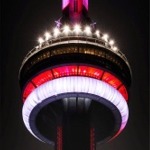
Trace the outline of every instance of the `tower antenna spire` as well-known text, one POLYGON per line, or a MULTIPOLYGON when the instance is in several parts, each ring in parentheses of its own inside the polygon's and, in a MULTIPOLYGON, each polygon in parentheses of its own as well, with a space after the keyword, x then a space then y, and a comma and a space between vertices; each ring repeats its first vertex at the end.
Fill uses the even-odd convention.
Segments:
POLYGON ((75 23, 82 22, 84 20, 88 20, 84 18, 87 18, 88 14, 88 0, 62 0, 62 9, 63 15, 66 20, 70 20, 72 22, 77 22, 75 23))

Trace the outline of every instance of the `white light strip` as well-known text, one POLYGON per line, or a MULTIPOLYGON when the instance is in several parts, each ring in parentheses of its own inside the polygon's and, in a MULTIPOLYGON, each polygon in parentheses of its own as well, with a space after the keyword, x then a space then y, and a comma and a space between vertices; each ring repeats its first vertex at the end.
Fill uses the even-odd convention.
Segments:
POLYGON ((122 120, 120 130, 124 130, 123 129, 126 125, 128 118, 129 113, 128 108, 128 106, 125 99, 123 97, 117 90, 108 84, 102 81, 95 79, 87 77, 72 76, 70 77, 64 77, 52 80, 45 83, 38 87, 29 95, 25 101, 22 112, 23 118, 25 125, 30 132, 36 137, 32 131, 31 130, 29 123, 29 117, 35 106, 42 102, 46 99, 53 96, 57 96, 57 94, 61 94, 71 92, 80 92, 92 94, 102 97, 113 104, 117 107, 120 113, 122 120))

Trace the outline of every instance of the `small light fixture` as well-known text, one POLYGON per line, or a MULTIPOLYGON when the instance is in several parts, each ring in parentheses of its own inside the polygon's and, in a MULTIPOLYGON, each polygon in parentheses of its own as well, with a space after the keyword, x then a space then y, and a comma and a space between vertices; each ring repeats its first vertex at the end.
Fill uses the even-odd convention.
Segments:
POLYGON ((45 39, 46 41, 50 39, 51 36, 49 32, 46 32, 45 35, 45 39))
POLYGON ((58 28, 54 28, 54 37, 58 37, 60 33, 60 30, 58 28))
POLYGON ((98 38, 100 37, 100 31, 98 30, 97 29, 95 33, 98 38))
POLYGON ((108 34, 104 34, 102 38, 103 39, 107 42, 108 40, 108 36, 109 38, 108 34))
POLYGON ((87 35, 91 35, 91 27, 90 26, 86 26, 84 31, 86 34, 87 35))
POLYGON ((118 51, 118 49, 115 45, 113 48, 114 51, 118 51))
POLYGON ((39 44, 42 44, 44 42, 43 38, 40 37, 38 40, 39 44))
POLYGON ((74 31, 77 35, 78 34, 81 32, 81 26, 78 24, 77 23, 74 27, 74 31))
POLYGON ((65 25, 63 29, 63 32, 67 35, 68 35, 70 31, 70 27, 67 25, 65 25))
POLYGON ((111 46, 114 45, 114 40, 110 40, 109 43, 111 46))

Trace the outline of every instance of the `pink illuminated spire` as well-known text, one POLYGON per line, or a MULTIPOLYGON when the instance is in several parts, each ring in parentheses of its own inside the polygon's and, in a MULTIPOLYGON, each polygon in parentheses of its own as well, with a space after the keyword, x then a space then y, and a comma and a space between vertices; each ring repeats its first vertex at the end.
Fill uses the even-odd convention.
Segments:
POLYGON ((83 0, 83 4, 88 11, 88 0, 83 0))
POLYGON ((70 20, 73 22, 82 22, 82 19, 88 16, 87 13, 88 15, 88 0, 63 0, 62 3, 62 7, 63 15, 69 17, 69 21, 70 20))
POLYGON ((69 4, 75 8, 79 10, 82 8, 83 5, 86 9, 87 11, 88 9, 88 0, 63 0, 62 3, 62 7, 63 11, 68 5, 69 7, 69 4))
POLYGON ((69 1, 71 0, 63 0, 62 3, 62 9, 64 9, 69 5, 69 1))

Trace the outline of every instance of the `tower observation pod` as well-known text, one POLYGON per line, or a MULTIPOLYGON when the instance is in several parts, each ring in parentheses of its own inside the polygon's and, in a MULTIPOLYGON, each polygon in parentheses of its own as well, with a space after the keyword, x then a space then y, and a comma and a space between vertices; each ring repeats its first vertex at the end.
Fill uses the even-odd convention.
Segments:
POLYGON ((56 22, 56 26, 51 30, 46 33, 39 40, 39 44, 28 53, 25 57, 20 68, 19 77, 20 86, 22 91, 22 97, 23 105, 22 114, 24 123, 29 132, 35 137, 41 141, 53 145, 55 150, 96 150, 96 145, 107 142, 115 138, 122 132, 126 125, 129 117, 128 102, 128 92, 131 82, 131 70, 128 62, 124 54, 116 46, 114 41, 110 39, 108 35, 100 32, 88 16, 88 0, 62 0, 62 17, 56 22))

